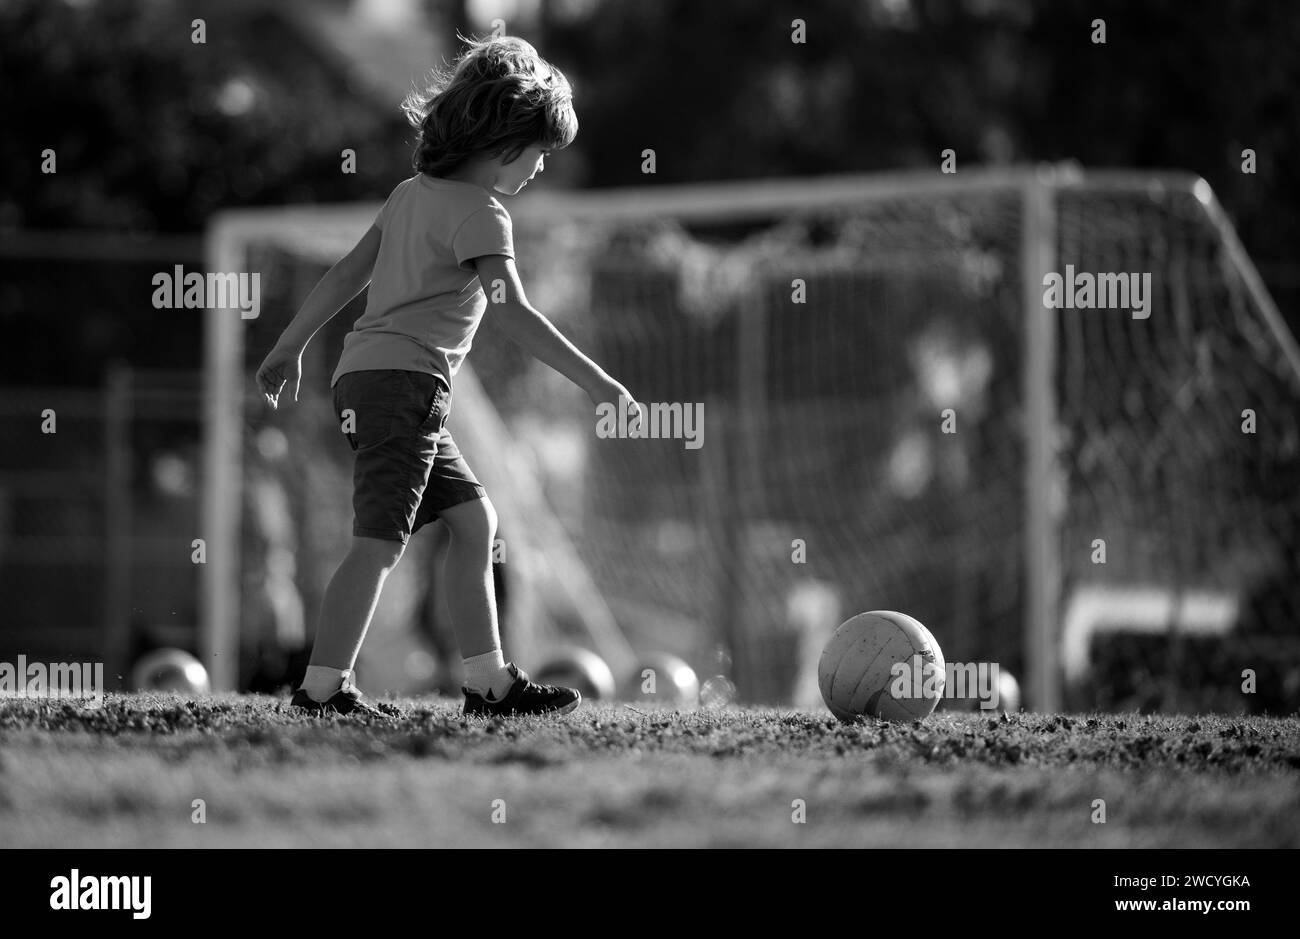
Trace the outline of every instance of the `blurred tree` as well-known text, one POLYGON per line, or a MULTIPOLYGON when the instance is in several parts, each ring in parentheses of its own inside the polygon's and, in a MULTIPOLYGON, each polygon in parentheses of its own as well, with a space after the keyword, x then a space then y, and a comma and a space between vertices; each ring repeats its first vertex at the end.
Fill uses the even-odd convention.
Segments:
POLYGON ((0 228, 96 227, 120 230, 194 231, 201 228, 215 209, 248 204, 380 198, 410 169, 406 126, 394 101, 378 101, 348 71, 305 38, 277 5, 239 0, 194 0, 184 3, 52 3, 41 0, 17 0, 0 6, 0 106, 12 131, 0 137, 0 228), (57 175, 41 173, 42 151, 49 148, 57 154, 57 175), (356 174, 340 172, 343 148, 357 151, 356 174), (192 21, 200 17, 206 24, 206 44, 192 43, 192 21))
MULTIPOLYGON (((1300 213, 1279 209, 1300 204, 1300 179, 1284 162, 1300 143, 1300 58, 1300 5, 1246 0, 1066 0, 1040 4, 1024 0, 787 0, 758 4, 735 0, 633 4, 544 0, 537 44, 573 78, 582 131, 573 149, 586 167, 586 185, 603 186, 878 170, 911 166, 938 167, 942 149, 956 150, 958 165, 1074 159, 1085 165, 1188 169, 1206 177, 1235 218, 1248 248, 1267 274, 1287 275, 1269 260, 1291 263, 1300 240, 1300 213), (655 148, 658 174, 650 179, 641 174, 642 149, 655 148), (1241 151, 1249 146, 1259 153, 1258 173, 1241 173, 1241 151), (1106 44, 1092 43, 1093 20, 1106 21, 1106 44), (806 22, 806 43, 791 42, 793 20, 806 22)), ((1293 277, 1269 283, 1295 326, 1300 325, 1300 283, 1293 277)))
MULTIPOLYGON (((1067 0, 1034 7, 1035 17, 1019 40, 1026 75, 1011 103, 1018 150, 1029 159, 1077 159, 1086 165, 1189 169, 1206 178, 1230 212, 1249 251, 1269 275, 1272 261, 1294 261, 1300 236, 1300 177, 1285 162, 1300 144, 1300 77, 1300 6, 1293 3, 1246 0, 1149 0, 1137 4, 1114 0, 1067 0), (1107 44, 1095 45, 1086 37, 1094 18, 1107 23, 1107 44), (1256 174, 1242 173, 1242 149, 1253 148, 1259 157, 1256 174)), ((1300 284, 1291 279, 1269 284, 1295 330, 1300 324, 1300 284)))
MULTIPOLYGON (((959 168, 979 163, 1075 159, 1087 166, 1178 167, 1205 175, 1220 195, 1266 274, 1285 278, 1300 239, 1300 213, 1278 210, 1300 203, 1300 178, 1284 164, 1300 135, 1299 6, 1279 0, 1057 0, 805 0, 626 3, 589 0, 513 0, 498 12, 573 78, 583 132, 552 175, 592 187, 937 166, 943 149, 955 149, 959 168), (658 173, 649 181, 640 171, 644 148, 656 150, 658 173), (1241 150, 1258 152, 1258 173, 1241 173, 1241 150), (795 19, 806 23, 806 43, 791 42, 795 19), (1106 44, 1091 41, 1096 19, 1106 22, 1106 44)), ((0 103, 12 132, 0 139, 0 228, 86 226, 125 230, 194 231, 220 206, 382 197, 409 169, 409 131, 387 93, 375 94, 349 65, 347 54, 304 34, 303 19, 347 6, 338 2, 308 9, 256 0, 190 0, 181 4, 12 2, 0 6, 0 103), (40 173, 41 151, 48 147, 59 155, 57 178, 40 173), (358 152, 356 175, 339 173, 340 151, 348 146, 358 152), (191 20, 206 20, 207 44, 191 43, 191 20)), ((449 40, 454 30, 485 32, 493 14, 490 0, 425 0, 427 19, 449 40)), ((1300 282, 1270 280, 1284 310, 1300 308, 1300 282)))

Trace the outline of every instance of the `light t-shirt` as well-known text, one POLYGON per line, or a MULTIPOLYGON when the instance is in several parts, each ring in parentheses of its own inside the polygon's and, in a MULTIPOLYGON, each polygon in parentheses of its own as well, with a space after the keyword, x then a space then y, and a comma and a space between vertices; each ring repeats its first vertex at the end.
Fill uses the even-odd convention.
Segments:
POLYGON ((502 204, 487 190, 476 184, 417 175, 397 185, 374 221, 382 233, 364 313, 345 338, 343 352, 330 384, 349 372, 383 369, 416 371, 441 376, 449 386, 469 350, 487 303, 472 260, 490 253, 514 257, 511 218, 502 204))

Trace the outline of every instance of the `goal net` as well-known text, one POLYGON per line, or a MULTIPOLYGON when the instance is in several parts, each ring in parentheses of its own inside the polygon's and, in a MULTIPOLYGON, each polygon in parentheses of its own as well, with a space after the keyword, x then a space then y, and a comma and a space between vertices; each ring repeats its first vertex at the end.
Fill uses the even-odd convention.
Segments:
MULTIPOLYGON (((1281 687, 1269 649, 1296 641, 1300 541, 1300 353, 1207 186, 1193 176, 1058 169, 821 178, 528 196, 511 202, 519 267, 531 302, 639 398, 683 419, 660 439, 604 439, 584 395, 516 349, 486 316, 448 425, 499 506, 510 581, 524 585, 506 633, 530 649, 561 642, 592 646, 620 669, 650 650, 680 654, 700 671, 710 700, 816 703, 815 655, 839 621, 863 609, 901 609, 930 626, 951 662, 995 662, 1020 677, 1032 707, 1251 708, 1241 673, 1253 668, 1261 693, 1281 687), (1062 279, 1055 309, 1044 284, 1062 279)), ((252 370, 319 275, 366 229, 377 205, 232 212, 213 225, 209 268, 263 272, 263 310, 256 322, 215 310, 209 326, 209 522, 225 548, 206 572, 209 623, 232 622, 221 580, 238 581, 237 532, 221 530, 222 506, 236 498, 252 370)), ((305 419, 293 425, 318 457, 313 544, 340 553, 350 514, 345 468, 324 385, 357 310, 345 311, 312 346, 305 419)), ((207 630, 213 649, 232 642, 221 626, 207 630)))

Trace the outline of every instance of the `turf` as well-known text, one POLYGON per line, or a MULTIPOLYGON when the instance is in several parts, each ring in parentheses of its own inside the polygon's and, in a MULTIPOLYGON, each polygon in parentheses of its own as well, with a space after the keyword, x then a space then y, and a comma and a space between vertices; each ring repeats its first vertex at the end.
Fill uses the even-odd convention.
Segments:
POLYGON ((900 847, 905 846, 1300 847, 1300 719, 1260 717, 936 714, 923 723, 842 725, 823 713, 765 709, 679 711, 590 704, 571 715, 546 719, 464 719, 453 704, 438 699, 396 702, 392 719, 305 716, 266 696, 232 696, 194 701, 159 695, 115 696, 96 709, 24 700, 0 700, 0 844, 8 846, 143 847, 166 846, 627 846, 900 847), (195 800, 202 800, 206 820, 197 824, 195 800), (1105 801, 1105 823, 1096 822, 1098 799, 1105 801))

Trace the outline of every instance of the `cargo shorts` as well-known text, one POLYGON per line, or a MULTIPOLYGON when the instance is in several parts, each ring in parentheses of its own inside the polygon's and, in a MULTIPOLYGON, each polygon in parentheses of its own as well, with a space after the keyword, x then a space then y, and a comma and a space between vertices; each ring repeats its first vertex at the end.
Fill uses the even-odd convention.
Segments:
POLYGON ((333 387, 335 415, 355 455, 353 478, 354 535, 408 543, 409 536, 449 508, 486 495, 445 426, 450 410, 451 391, 441 376, 404 370, 371 370, 343 373, 333 387))

